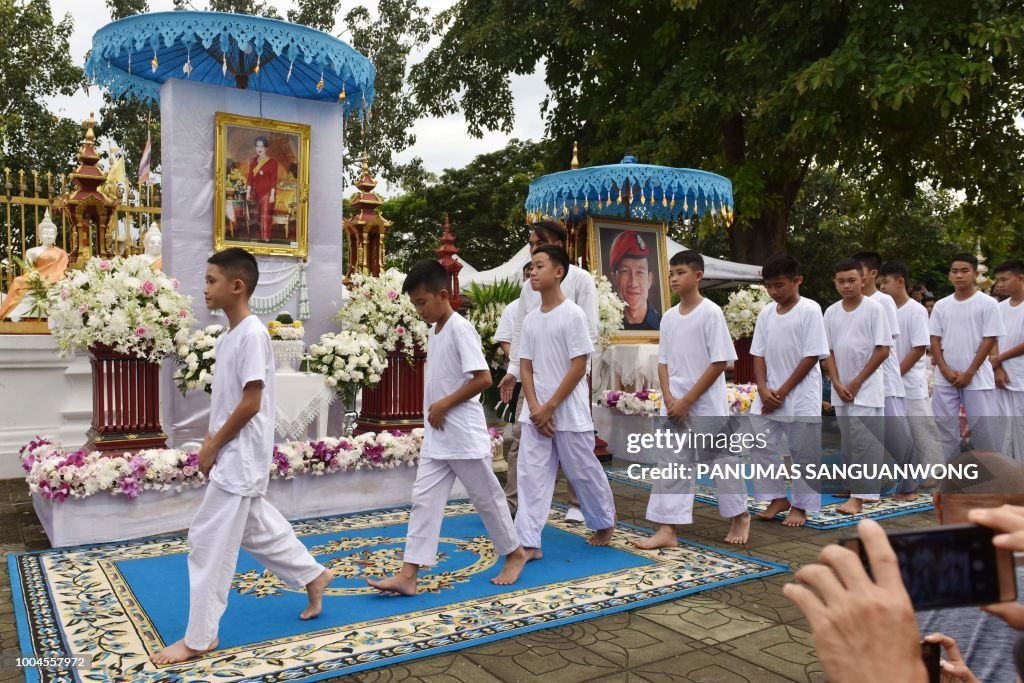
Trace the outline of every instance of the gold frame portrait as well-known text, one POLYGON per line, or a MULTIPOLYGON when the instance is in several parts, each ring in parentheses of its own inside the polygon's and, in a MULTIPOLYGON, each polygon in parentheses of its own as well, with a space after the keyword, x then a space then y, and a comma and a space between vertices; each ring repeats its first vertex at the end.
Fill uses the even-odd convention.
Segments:
POLYGON ((218 112, 215 117, 216 129, 214 234, 214 250, 219 251, 232 247, 242 247, 254 254, 291 256, 304 259, 308 256, 308 225, 310 125, 218 112), (274 187, 272 200, 253 200, 248 178, 252 157, 242 151, 252 148, 260 136, 269 140, 266 157, 273 161, 274 187), (270 240, 263 240, 264 230, 270 240), (279 175, 283 166, 284 176, 279 175))
MULTIPOLYGON (((607 263, 612 242, 618 234, 627 231, 633 231, 651 239, 656 246, 656 255, 648 262, 655 275, 652 289, 657 288, 656 292, 648 292, 648 303, 660 303, 660 312, 663 316, 672 303, 668 285, 667 226, 664 222, 655 223, 611 217, 587 216, 587 241, 588 259, 591 270, 599 276, 608 277, 614 291, 616 287, 615 277, 610 271, 607 263)), ((660 330, 627 330, 623 329, 611 338, 612 343, 627 344, 658 343, 660 339, 660 330)))

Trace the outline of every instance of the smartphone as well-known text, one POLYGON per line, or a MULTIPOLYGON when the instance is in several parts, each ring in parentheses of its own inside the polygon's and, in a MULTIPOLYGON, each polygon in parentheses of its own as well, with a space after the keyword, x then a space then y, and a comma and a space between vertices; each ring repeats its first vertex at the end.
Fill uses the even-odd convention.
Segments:
MULTIPOLYGON (((916 610, 980 605, 1017 600, 1014 556, 1012 551, 997 548, 991 543, 995 533, 992 529, 972 524, 942 526, 926 529, 888 532, 888 537, 898 560, 903 581, 916 610)), ((865 551, 857 536, 840 540, 840 544, 850 548, 859 554, 870 575, 870 565, 865 551)))
POLYGON ((940 683, 941 679, 941 668, 940 664, 941 648, 940 644, 921 641, 921 646, 922 658, 927 671, 929 683, 940 683))

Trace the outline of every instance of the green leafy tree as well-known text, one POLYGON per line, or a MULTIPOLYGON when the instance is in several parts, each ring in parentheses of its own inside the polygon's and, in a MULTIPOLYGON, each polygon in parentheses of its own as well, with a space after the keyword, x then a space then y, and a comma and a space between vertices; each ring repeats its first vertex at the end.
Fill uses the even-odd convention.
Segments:
POLYGON ((1006 0, 936 0, 924 3, 746 0, 725 3, 694 0, 546 1, 461 0, 437 17, 443 38, 410 75, 418 100, 428 113, 439 116, 462 110, 472 135, 513 128, 513 109, 508 77, 542 68, 551 93, 543 106, 548 133, 562 151, 578 138, 587 164, 613 163, 631 146, 642 161, 673 166, 697 166, 724 174, 734 182, 737 221, 729 232, 732 257, 756 264, 786 246, 792 211, 812 166, 837 167, 860 182, 871 212, 884 212, 891 197, 911 198, 918 184, 925 181, 938 190, 964 193, 961 211, 974 233, 990 236, 1008 231, 1021 217, 1024 140, 1015 118, 1024 108, 1022 49, 1024 5, 1006 0))
POLYGON ((478 156, 462 169, 446 169, 434 184, 425 185, 385 202, 380 212, 394 224, 386 235, 386 258, 389 265, 405 270, 419 258, 433 258, 443 229, 443 215, 448 213, 460 252, 478 269, 483 270, 501 265, 525 244, 528 238, 524 202, 530 181, 552 169, 548 144, 513 140, 502 150, 478 156))
POLYGON ((365 154, 371 160, 374 170, 389 182, 409 189, 423 184, 425 175, 421 160, 417 158, 405 164, 398 163, 394 157, 417 141, 410 129, 423 112, 411 93, 407 81, 408 62, 411 51, 425 47, 432 33, 427 9, 418 4, 417 0, 380 0, 377 7, 379 17, 375 22, 365 6, 357 6, 346 15, 346 25, 350 28, 352 45, 372 62, 376 69, 375 100, 368 120, 360 120, 358 109, 349 120, 346 132, 353 172, 358 175, 358 162, 365 154))
POLYGON ((55 115, 46 108, 45 99, 56 94, 71 96, 85 83, 82 71, 71 58, 69 40, 73 27, 73 18, 69 13, 58 21, 54 20, 48 0, 0 0, 0 21, 4 27, 4 38, 0 40, 0 117, 0 168, 7 167, 17 170, 64 173, 69 171, 82 137, 81 122, 55 115))

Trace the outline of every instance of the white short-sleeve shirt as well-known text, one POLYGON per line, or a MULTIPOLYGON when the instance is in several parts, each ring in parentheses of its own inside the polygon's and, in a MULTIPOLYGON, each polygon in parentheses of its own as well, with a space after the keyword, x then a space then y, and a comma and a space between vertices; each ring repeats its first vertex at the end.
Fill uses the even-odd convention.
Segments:
MULTIPOLYGON (((472 379, 473 372, 487 369, 480 338, 474 326, 455 311, 438 334, 433 326, 428 335, 424 390, 424 416, 433 403, 452 394, 472 379)), ((447 412, 443 429, 435 429, 427 422, 424 426, 424 439, 420 456, 436 459, 467 459, 491 457, 491 448, 483 407, 474 397, 455 406, 447 412)))
MULTIPOLYGON (((867 297, 862 297, 860 304, 852 311, 845 311, 842 299, 831 305, 824 314, 824 323, 830 348, 835 357, 840 381, 845 384, 853 380, 865 367, 877 346, 892 347, 893 337, 888 324, 888 318, 882 305, 867 297)), ((875 408, 885 408, 885 390, 882 365, 863 384, 853 400, 854 405, 875 408)), ((832 404, 842 406, 846 405, 837 392, 832 391, 832 404)))
POLYGON ((884 307, 887 317, 889 326, 894 338, 894 344, 890 349, 890 353, 882 365, 886 397, 906 397, 905 389, 900 372, 899 361, 897 355, 895 343, 901 333, 898 322, 897 308, 894 299, 888 294, 877 290, 869 297, 884 307))
MULTIPOLYGON (((711 363, 735 361, 737 357, 724 315, 719 306, 705 298, 689 313, 683 314, 677 305, 666 311, 661 320, 658 362, 667 366, 671 392, 675 400, 685 396, 708 368, 711 363)), ((724 373, 721 373, 705 393, 700 396, 690 409, 690 414, 696 416, 724 416, 729 414, 724 373)))
MULTIPOLYGON (((533 379, 537 399, 542 404, 548 401, 555 392, 568 372, 573 358, 592 355, 594 348, 588 330, 587 319, 582 309, 570 300, 566 299, 551 311, 545 312, 539 307, 531 311, 523 321, 521 341, 522 352, 520 358, 532 361, 533 379)), ((555 410, 554 419, 556 431, 573 432, 593 432, 588 382, 585 375, 570 394, 555 410)), ((520 416, 520 422, 530 423, 529 409, 525 405, 520 416)))
MULTIPOLYGON (((1012 306, 1009 298, 999 303, 999 309, 1006 333, 999 339, 999 347, 1000 353, 1007 351, 1014 347, 1024 343, 1024 303, 1012 306)), ((1007 360, 1001 364, 1009 378, 1008 390, 1024 392, 1024 355, 1007 360)))
POLYGON ((493 338, 495 342, 502 342, 511 343, 514 329, 516 316, 520 299, 518 298, 504 307, 499 322, 493 338))
MULTIPOLYGON (((927 310, 922 304, 911 298, 897 309, 897 318, 901 334, 895 339, 895 351, 900 363, 914 348, 930 346, 929 322, 927 310)), ((928 398, 927 354, 924 354, 902 377, 907 400, 919 400, 928 398)))
MULTIPOLYGON (((828 358, 829 348, 824 326, 823 316, 819 303, 801 296, 796 304, 784 314, 779 314, 775 301, 766 305, 758 315, 751 345, 751 354, 765 359, 768 386, 776 390, 787 381, 803 359, 810 357, 821 359, 828 358)), ((788 395, 780 408, 768 414, 773 419, 797 416, 821 418, 822 384, 820 365, 816 363, 807 374, 788 395)), ((761 415, 763 406, 758 396, 752 404, 750 413, 761 415)))
MULTIPOLYGON (((953 295, 946 296, 935 303, 930 320, 930 334, 941 338, 942 353, 948 367, 955 371, 962 371, 970 367, 984 339, 988 337, 1002 337, 1005 332, 997 301, 979 290, 962 302, 953 295)), ((987 356, 965 389, 970 390, 990 390, 995 388, 994 373, 987 356)), ((935 372, 934 382, 936 386, 951 386, 941 372, 935 372)))
POLYGON ((250 315, 218 339, 215 346, 216 366, 212 387, 209 433, 215 434, 224 424, 240 403, 245 385, 253 381, 260 381, 263 385, 261 404, 258 412, 241 430, 236 437, 221 448, 211 473, 211 482, 227 492, 242 496, 251 497, 264 495, 268 485, 274 445, 275 423, 275 364, 268 331, 257 315, 250 315))

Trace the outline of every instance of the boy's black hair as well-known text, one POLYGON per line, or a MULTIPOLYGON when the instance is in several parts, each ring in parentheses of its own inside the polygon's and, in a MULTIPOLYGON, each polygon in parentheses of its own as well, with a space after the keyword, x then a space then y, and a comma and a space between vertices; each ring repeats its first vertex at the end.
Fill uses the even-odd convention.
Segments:
POLYGON ((931 301, 933 302, 936 301, 936 298, 933 294, 927 293, 923 296, 922 303, 922 304, 931 301))
POLYGON ((862 265, 860 261, 850 258, 845 258, 837 261, 833 268, 833 275, 851 270, 861 272, 862 270, 862 265))
POLYGON ((954 262, 964 262, 970 264, 972 268, 972 270, 977 271, 978 267, 978 261, 976 257, 968 253, 961 253, 953 256, 950 260, 950 268, 954 262))
POLYGON ((993 274, 998 274, 1002 272, 1010 272, 1016 275, 1024 275, 1024 261, 1017 259, 1008 259, 995 266, 993 274))
POLYGON ((551 244, 546 244, 537 248, 534 252, 534 256, 541 254, 547 254, 555 267, 560 266, 563 268, 563 274, 561 279, 563 281, 568 272, 570 261, 568 254, 562 247, 551 244))
POLYGON ((532 270, 533 265, 531 261, 527 261, 523 266, 521 269, 523 271, 532 270))
POLYGON ((865 267, 870 270, 880 271, 882 264, 882 260, 881 256, 878 252, 870 251, 863 251, 854 255, 852 258, 860 263, 862 267, 865 267))
POLYGON ((207 262, 220 268, 228 277, 241 279, 245 285, 248 296, 252 295, 258 283, 259 277, 259 271, 257 262, 254 256, 243 248, 233 247, 216 253, 209 257, 207 262))
POLYGON ((556 221, 544 220, 532 224, 532 230, 536 232, 549 243, 558 242, 565 244, 567 235, 565 226, 556 221))
POLYGON ((766 280, 778 277, 784 277, 792 280, 796 277, 802 274, 799 261, 794 257, 787 253, 780 253, 772 256, 765 262, 762 268, 762 280, 766 280))
POLYGON ((432 294, 442 291, 450 291, 451 285, 451 278, 449 273, 439 261, 431 259, 423 259, 414 264, 407 275, 402 287, 402 293, 409 294, 422 287, 432 294))
POLYGON ((902 278, 904 282, 904 286, 908 293, 911 292, 909 272, 907 265, 903 262, 898 260, 893 260, 884 263, 879 271, 879 276, 897 276, 902 278))
POLYGON ((669 263, 670 267, 675 266, 689 266, 694 270, 703 272, 705 267, 704 260, 701 254, 695 250, 685 250, 675 253, 671 258, 669 263))

